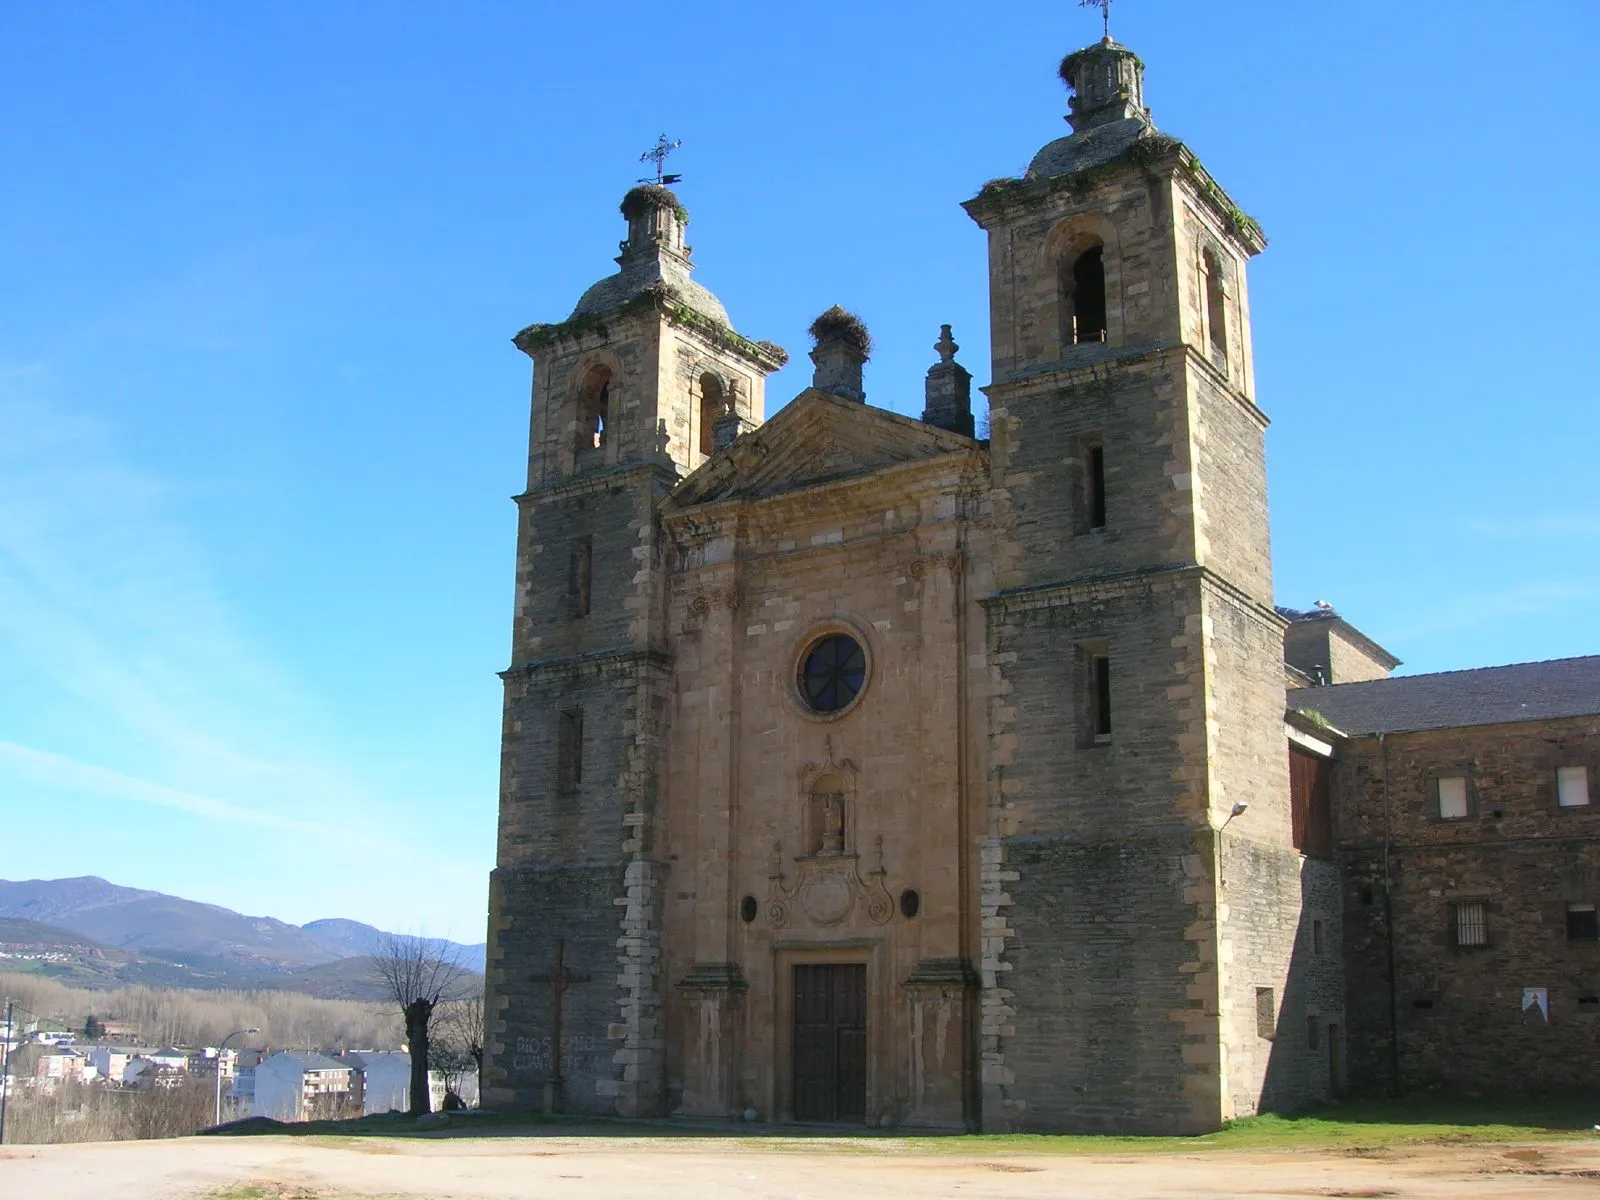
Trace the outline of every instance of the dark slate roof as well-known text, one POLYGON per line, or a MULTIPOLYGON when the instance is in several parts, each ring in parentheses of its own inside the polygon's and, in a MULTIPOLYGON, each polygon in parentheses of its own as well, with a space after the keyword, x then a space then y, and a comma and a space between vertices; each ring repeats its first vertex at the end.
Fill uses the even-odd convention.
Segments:
POLYGON ((1344 733, 1352 735, 1429 730, 1594 715, 1600 715, 1600 659, 1600 655, 1288 690, 1289 708, 1316 713, 1344 733))

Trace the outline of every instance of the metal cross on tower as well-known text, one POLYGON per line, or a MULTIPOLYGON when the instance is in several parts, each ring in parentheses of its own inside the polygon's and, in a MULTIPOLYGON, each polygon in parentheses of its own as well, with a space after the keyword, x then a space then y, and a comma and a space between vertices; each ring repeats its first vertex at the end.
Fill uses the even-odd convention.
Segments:
POLYGON ((679 182, 682 178, 681 174, 664 174, 665 161, 671 153, 682 145, 681 140, 669 140, 663 132, 659 137, 657 145, 640 156, 640 162, 653 162, 655 167, 655 176, 653 180, 648 177, 638 180, 644 184, 654 183, 659 186, 679 182))
POLYGON ((552 1112, 559 1111, 562 1087, 564 1083, 563 1058, 563 1004, 564 994, 572 984, 590 982, 589 974, 567 968, 564 958, 564 939, 558 938, 555 944, 555 958, 552 971, 532 974, 529 981, 549 985, 552 993, 553 1012, 550 1060, 551 1066, 547 1087, 546 1110, 552 1112))
POLYGON ((1108 42, 1111 38, 1109 25, 1112 0, 1080 0, 1080 7, 1099 8, 1102 13, 1104 32, 1104 36, 1108 42))

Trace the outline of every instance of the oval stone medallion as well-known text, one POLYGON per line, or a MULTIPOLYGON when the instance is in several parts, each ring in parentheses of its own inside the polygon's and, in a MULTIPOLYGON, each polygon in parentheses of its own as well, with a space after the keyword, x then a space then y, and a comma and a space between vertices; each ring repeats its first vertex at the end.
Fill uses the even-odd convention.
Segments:
POLYGON ((801 896, 802 907, 810 918, 820 924, 832 924, 841 920, 850 912, 854 897, 854 890, 848 881, 839 875, 830 872, 812 876, 805 884, 801 896))

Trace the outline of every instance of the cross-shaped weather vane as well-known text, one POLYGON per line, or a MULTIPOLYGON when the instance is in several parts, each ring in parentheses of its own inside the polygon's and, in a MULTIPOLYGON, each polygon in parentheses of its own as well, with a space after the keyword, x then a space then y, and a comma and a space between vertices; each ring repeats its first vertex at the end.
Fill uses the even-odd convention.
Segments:
POLYGON ((655 178, 644 177, 637 182, 644 184, 654 183, 659 186, 680 182, 682 174, 664 174, 665 161, 671 153, 682 145, 681 140, 669 140, 663 132, 654 147, 640 156, 640 162, 653 162, 655 167, 655 178))
POLYGON ((1100 9, 1102 13, 1105 39, 1109 41, 1111 37, 1109 25, 1112 0, 1080 0, 1080 7, 1088 7, 1100 9))

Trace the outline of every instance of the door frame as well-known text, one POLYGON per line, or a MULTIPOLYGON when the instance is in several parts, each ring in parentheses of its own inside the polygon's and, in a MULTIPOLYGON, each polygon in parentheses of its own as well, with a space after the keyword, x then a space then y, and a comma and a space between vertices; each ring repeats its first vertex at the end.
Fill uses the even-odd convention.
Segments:
POLYGON ((885 976, 881 968, 882 942, 872 938, 829 944, 780 945, 774 947, 774 1047, 776 1060, 773 1064, 774 1095, 771 1110, 778 1122, 794 1122, 794 966, 799 965, 861 965, 865 966, 866 1011, 866 1128, 879 1124, 881 1090, 877 1061, 881 1035, 888 1015, 883 996, 885 976))

